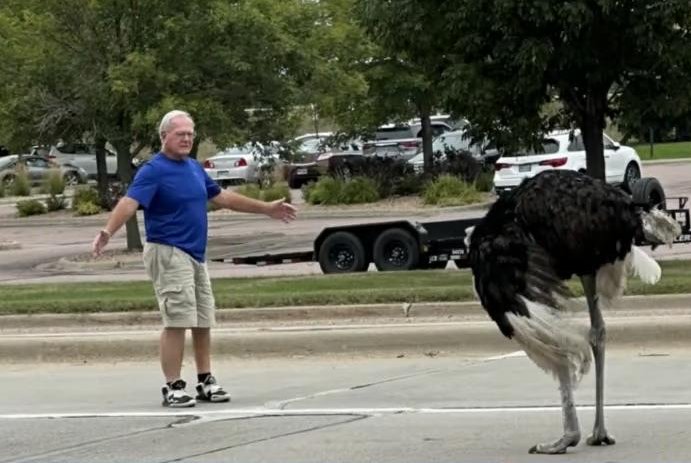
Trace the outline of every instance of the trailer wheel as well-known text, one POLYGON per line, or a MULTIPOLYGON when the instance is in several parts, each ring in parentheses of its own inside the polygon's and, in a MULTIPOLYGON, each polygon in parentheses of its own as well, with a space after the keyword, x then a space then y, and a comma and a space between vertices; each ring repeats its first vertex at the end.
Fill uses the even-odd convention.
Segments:
POLYGON ((410 232, 400 228, 394 228, 383 231, 375 241, 373 252, 373 259, 377 269, 381 271, 398 270, 409 270, 417 267, 419 262, 420 254, 417 241, 410 232))
POLYGON ((633 183, 631 194, 634 203, 643 205, 644 204, 650 205, 652 207, 663 207, 665 200, 665 194, 661 185, 657 179, 652 177, 645 177, 633 183))
POLYGON ((352 233, 342 231, 333 233, 326 238, 320 246, 318 259, 321 269, 325 274, 334 273, 342 273, 364 271, 367 269, 368 263, 366 260, 364 247, 360 239, 352 233))

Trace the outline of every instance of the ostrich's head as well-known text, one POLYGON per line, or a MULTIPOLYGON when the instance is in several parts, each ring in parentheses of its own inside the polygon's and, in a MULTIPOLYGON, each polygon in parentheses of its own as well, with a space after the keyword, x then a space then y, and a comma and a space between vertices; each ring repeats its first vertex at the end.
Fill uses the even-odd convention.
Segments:
POLYGON ((667 244, 671 246, 673 241, 681 234, 682 230, 680 224, 670 215, 658 209, 652 209, 648 212, 642 214, 642 218, 643 232, 646 239, 652 243, 659 244, 667 244))

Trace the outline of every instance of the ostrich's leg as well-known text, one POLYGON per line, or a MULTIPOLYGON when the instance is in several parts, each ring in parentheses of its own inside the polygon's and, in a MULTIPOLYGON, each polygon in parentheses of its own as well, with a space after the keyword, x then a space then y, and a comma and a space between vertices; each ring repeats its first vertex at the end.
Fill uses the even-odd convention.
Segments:
POLYGON ((530 453, 547 454, 561 454, 565 453, 568 447, 576 446, 580 440, 580 430, 577 415, 573 398, 573 387, 572 376, 567 368, 563 367, 558 375, 559 379, 562 404, 564 434, 562 438, 552 443, 537 444, 529 450, 530 453))
POLYGON ((590 340, 594 356, 596 373, 596 416, 592 435, 587 438, 587 445, 611 445, 615 444, 615 439, 609 435, 606 429, 604 419, 604 371, 605 351, 606 333, 604 321, 598 303, 598 297, 596 291, 596 279, 594 275, 580 277, 581 279, 588 305, 591 323, 590 340))

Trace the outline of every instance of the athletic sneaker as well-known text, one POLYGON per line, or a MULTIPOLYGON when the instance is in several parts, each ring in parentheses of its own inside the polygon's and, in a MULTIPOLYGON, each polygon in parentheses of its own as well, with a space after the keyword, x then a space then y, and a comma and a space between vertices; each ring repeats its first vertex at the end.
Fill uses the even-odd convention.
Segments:
POLYGON ((179 379, 170 384, 170 386, 166 385, 162 388, 163 402, 163 406, 176 407, 193 407, 196 403, 195 399, 185 391, 186 384, 184 380, 179 379))
POLYGON ((230 401, 230 396, 221 386, 216 383, 216 379, 210 374, 203 383, 198 383, 196 387, 197 393, 198 393, 196 399, 201 401, 216 402, 225 402, 230 401))

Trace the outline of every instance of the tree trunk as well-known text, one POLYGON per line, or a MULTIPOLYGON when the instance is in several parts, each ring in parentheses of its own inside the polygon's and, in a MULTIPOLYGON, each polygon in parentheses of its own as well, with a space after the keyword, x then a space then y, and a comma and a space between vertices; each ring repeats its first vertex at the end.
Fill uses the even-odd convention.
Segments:
MULTIPOLYGON (((121 192, 124 196, 132 180, 133 172, 131 161, 130 143, 121 141, 115 144, 117 152, 118 175, 121 185, 121 192)), ((127 242, 127 249, 131 251, 143 249, 136 213, 126 222, 127 242)))
POLYGON ((102 207, 110 210, 113 206, 108 199, 108 176, 106 160, 106 154, 105 147, 106 141, 104 137, 98 135, 95 139, 96 165, 97 171, 97 188, 99 196, 99 200, 102 207))
POLYGON ((429 108, 425 107, 420 107, 420 116, 422 132, 422 142, 424 165, 424 172, 432 172, 433 165, 432 136, 433 138, 429 108))
POLYGON ((200 137, 195 137, 193 141, 193 143, 191 151, 189 155, 189 157, 196 160, 198 156, 198 151, 200 143, 200 137))
POLYGON ((586 97, 585 106, 581 122, 581 129, 586 152, 587 174, 594 178, 605 180, 605 162, 604 157, 603 134, 605 124, 606 92, 602 96, 594 92, 589 92, 586 97))

